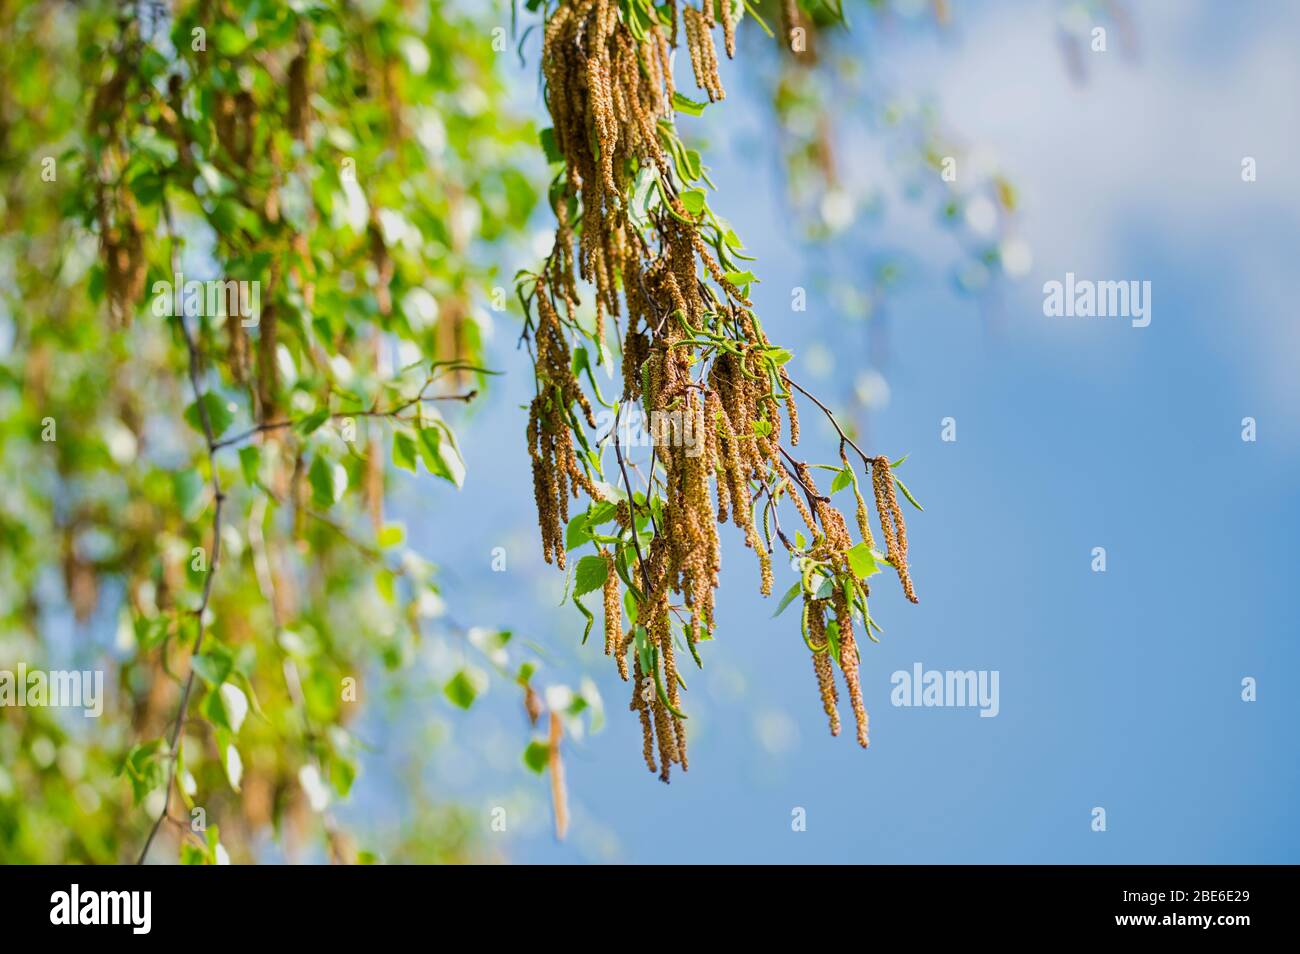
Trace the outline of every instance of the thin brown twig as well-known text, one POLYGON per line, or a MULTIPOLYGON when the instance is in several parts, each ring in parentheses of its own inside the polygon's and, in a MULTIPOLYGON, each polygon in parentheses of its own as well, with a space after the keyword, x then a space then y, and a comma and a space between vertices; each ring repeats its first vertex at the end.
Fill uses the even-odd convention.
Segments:
MULTIPOLYGON (((164 818, 168 816, 178 763, 180 741, 196 674, 193 661, 200 654, 206 631, 205 615, 210 599, 221 552, 221 525, 225 496, 220 480, 216 458, 216 443, 204 398, 205 392, 200 380, 200 358, 198 348, 182 313, 176 318, 185 341, 188 358, 188 373, 206 443, 210 477, 215 503, 212 530, 212 556, 204 582, 200 603, 195 612, 198 627, 189 674, 183 687, 173 728, 169 740, 167 778, 163 807, 152 827, 137 861, 143 865, 164 818)), ((170 243, 170 254, 173 272, 180 273, 179 251, 170 206, 164 197, 163 212, 170 243)))
MULTIPOLYGON (((388 409, 377 409, 333 412, 329 415, 331 419, 341 419, 359 417, 391 418, 403 420, 397 416, 403 411, 417 404, 427 401, 460 401, 468 403, 477 396, 477 390, 472 390, 461 394, 449 395, 425 396, 422 389, 421 395, 388 409)), ((294 419, 262 423, 235 435, 215 442, 214 449, 220 449, 240 443, 259 434, 296 426, 308 418, 294 419)))
POLYGON ((641 572, 645 589, 645 598, 649 599, 653 589, 640 546, 637 532, 634 494, 624 461, 618 437, 618 429, 620 421, 621 409, 621 404, 616 413, 614 425, 614 444, 617 460, 627 489, 631 535, 641 572))
POLYGON ((868 470, 873 465, 873 461, 845 432, 830 409, 816 397, 787 376, 788 383, 822 410, 834 427, 843 442, 845 442, 859 454, 868 470))

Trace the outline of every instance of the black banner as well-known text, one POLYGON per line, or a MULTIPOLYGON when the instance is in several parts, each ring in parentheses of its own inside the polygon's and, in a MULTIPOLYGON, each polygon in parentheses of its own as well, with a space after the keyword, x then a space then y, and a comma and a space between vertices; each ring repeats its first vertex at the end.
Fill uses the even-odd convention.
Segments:
MULTIPOLYGON (((6 939, 77 934, 128 944, 209 936, 223 944, 263 938, 302 940, 374 939, 377 931, 467 928, 485 924, 508 933, 514 925, 534 939, 552 927, 563 934, 599 910, 642 899, 653 911, 666 871, 628 867, 615 872, 495 867, 424 870, 400 867, 267 867, 252 868, 0 867, 6 939)), ((728 934, 762 929, 782 913, 799 918, 810 903, 870 920, 874 929, 921 927, 926 939, 963 935, 979 938, 1127 934, 1183 941, 1197 935, 1225 943, 1257 929, 1284 930, 1295 869, 1287 867, 878 867, 811 869, 752 867, 729 868, 683 867, 668 874, 676 903, 694 901, 700 916, 724 918, 728 934)))

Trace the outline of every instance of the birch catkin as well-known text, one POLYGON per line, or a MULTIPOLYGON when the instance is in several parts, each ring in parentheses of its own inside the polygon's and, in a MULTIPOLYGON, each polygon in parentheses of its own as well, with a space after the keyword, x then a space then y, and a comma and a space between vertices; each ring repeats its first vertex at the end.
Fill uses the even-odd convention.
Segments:
MULTIPOLYGON (((683 709, 683 665, 700 664, 700 648, 716 633, 715 598, 721 568, 720 525, 731 523, 756 557, 760 593, 773 592, 776 545, 802 567, 804 634, 832 735, 840 732, 835 666, 843 676, 861 745, 867 745, 867 716, 860 680, 857 635, 870 632, 866 577, 874 550, 865 501, 854 480, 858 545, 843 514, 815 484, 810 467, 786 450, 800 443, 800 423, 785 351, 770 343, 747 292, 752 278, 735 259, 740 240, 707 209, 699 162, 677 137, 670 53, 684 44, 695 83, 713 103, 724 98, 713 31, 720 29, 727 56, 734 56, 736 23, 731 3, 675 1, 650 7, 645 0, 571 0, 550 11, 543 32, 542 70, 555 150, 563 161, 549 195, 556 222, 554 247, 541 269, 519 279, 537 385, 529 410, 527 433, 544 559, 565 567, 567 546, 595 546, 596 559, 603 563, 604 647, 631 686, 630 709, 639 715, 645 766, 668 782, 673 765, 687 769, 687 714, 683 709), (617 403, 595 394, 617 411, 612 433, 588 435, 597 422, 582 383, 597 362, 605 361, 607 324, 614 324, 622 346, 621 395, 617 403), (618 427, 636 412, 648 419, 653 448, 649 461, 631 462, 618 427), (782 527, 779 511, 791 501, 805 528, 782 527), (583 519, 572 525, 570 501, 586 496, 583 519), (623 628, 623 585, 632 625, 623 628)), ((862 473, 871 480, 888 547, 910 599, 905 532, 885 467, 873 461, 862 473)), ((816 402, 841 432, 840 462, 851 473, 844 432, 826 407, 816 402)), ((798 13, 785 9, 788 38, 798 13)))

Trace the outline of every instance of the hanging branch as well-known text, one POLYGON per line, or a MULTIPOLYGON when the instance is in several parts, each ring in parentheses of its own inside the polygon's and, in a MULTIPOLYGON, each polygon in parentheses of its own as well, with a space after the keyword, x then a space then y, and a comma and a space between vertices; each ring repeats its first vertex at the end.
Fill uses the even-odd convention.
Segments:
MULTIPOLYGON (((866 714, 860 691, 854 625, 872 637, 866 581, 883 559, 896 566, 908 597, 915 598, 906 574, 906 540, 885 457, 870 458, 840 427, 829 407, 792 382, 785 368, 793 356, 770 341, 754 311, 749 289, 756 281, 736 232, 708 206, 708 170, 676 133, 677 112, 699 115, 708 107, 675 89, 670 54, 684 38, 696 86, 712 104, 726 97, 718 73, 716 4, 655 6, 650 0, 590 1, 560 4, 545 16, 541 66, 552 127, 542 135, 551 159, 564 161, 550 192, 556 223, 555 244, 538 273, 521 273, 518 293, 526 314, 521 340, 528 344, 537 380, 527 431, 545 560, 565 568, 568 549, 592 543, 600 556, 583 558, 576 573, 583 593, 599 575, 629 587, 635 627, 614 644, 620 655, 635 644, 635 677, 631 706, 641 718, 644 761, 666 781, 673 762, 686 769, 685 734, 674 648, 676 627, 698 665, 698 641, 712 637, 720 563, 718 524, 732 522, 758 557, 762 595, 774 587, 769 518, 776 520, 778 538, 800 567, 801 577, 785 599, 803 594, 803 637, 812 651, 823 701, 834 692, 829 659, 837 662, 848 686, 862 746, 867 744, 866 714), (800 443, 795 392, 813 400, 870 472, 889 555, 874 551, 856 475, 835 478, 832 493, 852 479, 862 542, 853 542, 843 516, 812 478, 811 465, 786 450, 800 443), (618 431, 626 403, 639 403, 650 423, 652 443, 645 504, 651 516, 648 551, 640 538, 628 463, 618 431), (629 499, 627 516, 607 499, 601 442, 593 451, 582 423, 596 427, 584 384, 615 414, 614 456, 629 499), (606 323, 611 316, 622 337, 622 396, 612 405, 602 396, 592 368, 607 360, 606 323), (781 530, 777 509, 785 491, 807 527, 808 538, 781 530), (635 558, 643 593, 622 571, 635 558), (570 499, 586 496, 585 511, 570 519, 570 499)), ((729 57, 735 49, 731 4, 723 4, 722 36, 729 57)))
MULTIPOLYGON (((215 502, 212 526, 212 555, 205 578, 199 605, 194 612, 197 622, 197 635, 192 653, 190 670, 183 687, 169 742, 167 757, 167 777, 163 807, 153 825, 136 863, 144 863, 162 822, 168 816, 178 763, 180 744, 196 673, 193 660, 199 657, 206 632, 205 614, 209 603, 220 559, 222 515, 226 496, 221 484, 216 457, 217 447, 205 400, 206 393, 200 379, 201 362, 197 344, 189 329, 183 312, 175 316, 185 341, 187 352, 188 374, 205 440, 211 484, 215 502)), ((173 274, 180 274, 179 252, 170 205, 164 197, 163 212, 169 243, 173 274)))

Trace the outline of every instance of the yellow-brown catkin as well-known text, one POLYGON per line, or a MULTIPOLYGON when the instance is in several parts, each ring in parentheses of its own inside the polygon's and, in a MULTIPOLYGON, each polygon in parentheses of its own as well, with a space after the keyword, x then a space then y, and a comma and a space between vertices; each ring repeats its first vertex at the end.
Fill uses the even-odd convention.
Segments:
POLYGON ((913 586, 907 566, 907 541, 905 524, 895 491, 894 482, 888 458, 881 455, 873 460, 872 476, 878 512, 888 549, 887 556, 895 568, 906 596, 913 603, 919 602, 913 586))
MULTIPOLYGON (((855 513, 856 523, 862 540, 869 549, 874 549, 874 540, 870 528, 866 504, 855 479, 851 484, 855 499, 855 513)), ((846 451, 844 443, 840 444, 840 457, 845 470, 852 470, 846 451)))
POLYGON ((607 574, 604 584, 603 591, 605 634, 605 655, 612 655, 619 643, 622 626, 622 610, 618 580, 614 558, 606 549, 601 552, 607 567, 607 574))
POLYGON ((800 423, 792 385, 788 376, 783 368, 781 376, 786 392, 785 402, 790 432, 790 441, 792 446, 798 446, 800 435, 800 423))
MULTIPOLYGON (((661 651, 663 657, 668 698, 674 707, 680 709, 680 685, 678 680, 671 635, 664 635, 661 651)), ((681 766, 684 772, 688 769, 688 763, 686 749, 686 730, 684 720, 672 714, 671 721, 674 740, 674 758, 681 766)))
POLYGON ((627 662, 627 647, 632 638, 632 632, 628 631, 622 635, 616 643, 615 650, 616 663, 621 679, 626 682, 629 678, 627 662))
POLYGON ((654 774, 657 770, 654 754, 655 744, 653 723, 650 711, 650 705, 645 698, 648 693, 653 697, 653 687, 646 684, 652 678, 645 674, 634 648, 634 675, 630 708, 639 714, 643 737, 643 757, 649 771, 654 774))
POLYGON ((858 743, 865 749, 869 744, 869 730, 868 716, 861 693, 858 653, 854 636, 851 612, 841 587, 835 587, 832 598, 839 632, 840 660, 855 717, 858 743))
POLYGON ((524 703, 525 711, 531 725, 536 725, 543 711, 543 704, 540 695, 535 691, 531 685, 524 685, 525 692, 524 703))
POLYGON ((834 681, 833 664, 825 631, 825 621, 823 613, 822 604, 816 601, 807 601, 805 611, 807 617, 809 637, 814 649, 812 653, 815 673, 824 710, 828 718, 830 731, 833 736, 839 736, 841 725, 837 706, 838 696, 834 681))
POLYGON ((669 713, 664 705, 657 698, 651 705, 660 762, 660 780, 666 783, 670 781, 671 764, 677 757, 675 738, 669 713))

